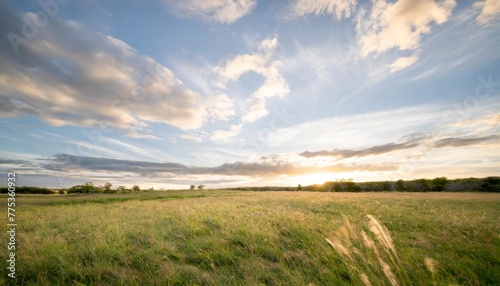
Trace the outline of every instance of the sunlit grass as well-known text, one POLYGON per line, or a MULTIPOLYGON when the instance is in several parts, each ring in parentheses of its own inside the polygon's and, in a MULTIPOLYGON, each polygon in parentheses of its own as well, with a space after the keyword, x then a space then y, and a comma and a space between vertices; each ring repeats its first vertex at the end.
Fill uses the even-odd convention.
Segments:
MULTIPOLYGON (((213 191, 178 191, 118 195, 54 196, 31 195, 18 197, 18 258, 17 283, 25 285, 69 285, 77 282, 87 285, 350 285, 390 285, 392 276, 398 285, 416 284, 421 285, 495 285, 500 281, 500 240, 499 236, 500 198, 499 194, 403 193, 357 193, 252 192, 213 191), (331 246, 339 242, 345 250, 340 250, 331 246)), ((0 285, 7 281, 6 269, 2 268, 0 285)), ((2 251, 0 259, 6 261, 6 251, 2 251)), ((0 239, 6 241, 6 233, 2 232, 0 239)), ((5 225, 7 220, 3 215, 1 221, 5 225)), ((4 195, 1 203, 7 205, 4 195)))

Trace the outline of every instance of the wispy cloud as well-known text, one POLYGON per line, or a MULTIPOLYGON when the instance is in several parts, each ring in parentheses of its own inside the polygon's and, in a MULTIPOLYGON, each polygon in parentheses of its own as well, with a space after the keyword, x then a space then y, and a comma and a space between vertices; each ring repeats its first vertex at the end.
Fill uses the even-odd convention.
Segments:
POLYGON ((280 73, 281 62, 273 58, 276 49, 278 45, 278 36, 271 38, 266 38, 260 44, 257 52, 253 54, 247 54, 239 55, 227 61, 222 65, 214 68, 214 70, 220 77, 219 87, 225 89, 228 82, 232 81, 236 81, 244 74, 250 72, 256 73, 264 77, 264 81, 260 87, 251 95, 247 101, 247 106, 245 113, 242 117, 242 121, 246 123, 251 123, 267 115, 268 111, 266 107, 266 100, 273 97, 283 97, 289 93, 289 88, 287 83, 280 73))
POLYGON ((174 0, 163 0, 174 12, 180 16, 197 17, 201 17, 202 19, 207 21, 225 24, 230 24, 235 22, 244 16, 250 13, 257 4, 257 0, 186 0, 182 1, 174 0))
POLYGON ((223 140, 233 137, 239 134, 241 130, 242 126, 241 124, 237 125, 232 125, 230 126, 230 130, 217 130, 213 132, 210 138, 210 139, 214 141, 223 140))
POLYGON ((418 59, 418 55, 412 55, 414 56, 405 57, 401 57, 397 59, 390 65, 390 69, 391 73, 393 73, 406 68, 414 64, 418 59))
POLYGON ((344 17, 349 18, 356 8, 357 0, 296 0, 293 4, 292 9, 294 16, 304 16, 309 14, 320 15, 327 14, 335 16, 339 20, 344 17))
POLYGON ((207 105, 207 110, 209 119, 220 121, 227 121, 235 115, 234 106, 234 99, 229 98, 226 94, 219 94, 219 95, 212 97, 209 101, 207 105))

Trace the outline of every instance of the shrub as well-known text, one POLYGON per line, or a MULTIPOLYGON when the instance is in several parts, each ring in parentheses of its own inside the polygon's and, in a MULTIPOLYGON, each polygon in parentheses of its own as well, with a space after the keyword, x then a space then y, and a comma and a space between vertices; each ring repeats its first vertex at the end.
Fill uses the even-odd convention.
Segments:
POLYGON ((403 192, 407 190, 406 184, 405 181, 400 179, 396 182, 395 187, 396 191, 403 192))
POLYGON ((483 183, 481 185, 481 191, 488 192, 500 192, 500 177, 488 177, 483 179, 483 183))
POLYGON ((118 186, 117 190, 118 192, 123 193, 127 192, 128 190, 126 187, 122 185, 123 186, 118 186))
MULTIPOLYGON (((16 186, 15 189, 17 194, 54 194, 54 192, 47 188, 36 187, 30 186, 16 186)), ((8 189, 7 187, 4 187, 0 188, 0 193, 8 193, 8 189)))
POLYGON ((445 191, 446 187, 446 186, 448 183, 448 179, 445 177, 436 177, 436 178, 432 180, 432 191, 435 192, 441 192, 445 191))
POLYGON ((70 194, 77 193, 90 194, 95 193, 99 193, 103 191, 100 187, 96 186, 91 182, 88 182, 83 185, 77 185, 72 187, 68 189, 67 193, 70 194))
POLYGON ((111 183, 107 182, 106 182, 102 188, 104 193, 111 193, 116 192, 111 189, 112 185, 111 183))

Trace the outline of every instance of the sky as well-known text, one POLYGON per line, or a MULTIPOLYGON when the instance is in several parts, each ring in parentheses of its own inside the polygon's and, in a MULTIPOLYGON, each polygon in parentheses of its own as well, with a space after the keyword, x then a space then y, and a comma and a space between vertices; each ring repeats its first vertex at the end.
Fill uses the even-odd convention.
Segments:
POLYGON ((126 0, 81 1, 69 0, 19 1, 0 1, 0 171, 4 178, 0 185, 7 185, 7 172, 17 172, 17 184, 50 187, 68 187, 86 182, 171 189, 203 184, 209 189, 243 186, 297 186, 344 179, 358 181, 377 181, 445 176, 451 178, 496 176, 500 171, 500 1, 410 0, 385 1, 329 0, 152 0, 148 1, 126 0))

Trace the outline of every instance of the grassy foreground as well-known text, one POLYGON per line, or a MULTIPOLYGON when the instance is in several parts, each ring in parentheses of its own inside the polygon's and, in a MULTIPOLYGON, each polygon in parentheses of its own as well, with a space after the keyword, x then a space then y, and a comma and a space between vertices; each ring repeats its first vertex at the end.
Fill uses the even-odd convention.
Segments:
MULTIPOLYGON (((320 193, 298 192, 188 191, 169 191, 118 195, 19 195, 16 202, 17 236, 17 255, 16 283, 22 285, 258 285, 500 285, 500 194, 468 193, 320 193)), ((1 195, 1 205, 5 206, 0 221, 6 229, 6 195, 1 195)), ((0 285, 9 283, 6 267, 1 267, 0 285)), ((6 245, 8 239, 6 231, 0 233, 0 244, 6 245)), ((6 266, 7 248, 3 246, 0 258, 6 266)))

